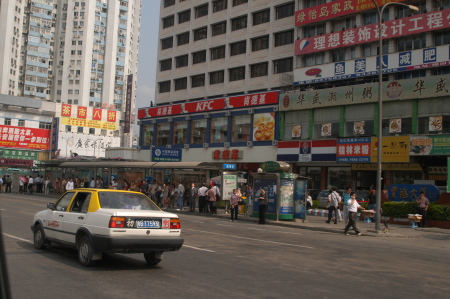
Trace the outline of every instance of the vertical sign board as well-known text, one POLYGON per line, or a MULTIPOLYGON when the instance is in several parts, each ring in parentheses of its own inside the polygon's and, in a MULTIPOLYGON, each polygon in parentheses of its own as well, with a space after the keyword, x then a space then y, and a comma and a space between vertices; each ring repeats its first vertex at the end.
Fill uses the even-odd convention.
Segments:
POLYGON ((225 200, 230 200, 233 193, 233 189, 236 189, 237 187, 237 175, 231 174, 224 174, 223 177, 223 188, 222 199, 225 200))
POLYGON ((254 180, 254 199, 253 212, 252 217, 259 217, 259 204, 257 199, 260 197, 260 188, 262 187, 266 190, 267 194, 268 202, 266 209, 266 218, 271 219, 276 219, 276 191, 277 181, 276 177, 264 179, 256 178, 254 180))
MULTIPOLYGON (((53 156, 58 149, 59 127, 59 118, 55 117, 53 117, 52 124, 52 128, 50 145, 52 154, 53 156)), ((52 157, 51 155, 50 160, 52 157)))
POLYGON ((294 180, 290 178, 281 178, 280 183, 280 194, 279 198, 280 202, 279 211, 279 219, 293 219, 294 213, 294 180))
MULTIPOLYGON (((447 176, 447 192, 450 192, 450 176, 448 173, 447 176)), ((450 169, 450 157, 448 157, 447 160, 447 169, 450 169)))
POLYGON ((305 180, 301 180, 297 179, 296 181, 295 179, 295 196, 294 200, 295 212, 294 216, 298 219, 306 219, 306 208, 305 197, 307 181, 305 180))
POLYGON ((124 133, 130 133, 131 129, 131 103, 132 99, 133 79, 133 74, 129 74, 127 77, 127 92, 126 97, 125 116, 125 120, 124 133))

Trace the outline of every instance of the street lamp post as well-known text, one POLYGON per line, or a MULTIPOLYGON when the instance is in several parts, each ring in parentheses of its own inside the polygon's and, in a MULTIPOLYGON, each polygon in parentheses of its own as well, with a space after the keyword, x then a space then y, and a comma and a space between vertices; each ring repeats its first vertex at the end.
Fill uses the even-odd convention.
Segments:
POLYGON ((377 10, 379 19, 378 25, 379 41, 379 46, 378 55, 379 59, 378 64, 378 73, 379 77, 378 82, 378 136, 377 159, 377 167, 376 202, 376 213, 375 230, 380 231, 380 223, 381 217, 380 213, 381 205, 382 181, 382 118, 382 102, 383 98, 382 93, 382 81, 383 59, 382 47, 383 37, 382 32, 383 34, 382 25, 383 21, 382 17, 385 8, 391 5, 399 5, 407 7, 411 10, 415 11, 419 11, 418 7, 397 2, 391 2, 384 5, 380 8, 377 3, 376 0, 372 0, 377 10))

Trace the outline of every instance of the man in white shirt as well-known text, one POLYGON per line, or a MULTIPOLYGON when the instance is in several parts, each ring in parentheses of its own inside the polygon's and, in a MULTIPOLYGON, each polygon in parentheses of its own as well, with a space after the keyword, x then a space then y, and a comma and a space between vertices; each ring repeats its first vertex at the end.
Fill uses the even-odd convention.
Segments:
POLYGON ((362 208, 358 203, 356 199, 356 194, 353 192, 351 192, 350 199, 348 201, 349 221, 345 228, 344 235, 349 235, 348 231, 351 227, 354 229, 357 236, 361 236, 362 235, 357 227, 356 220, 356 215, 358 211, 359 208, 362 208))
POLYGON ((34 193, 33 192, 34 178, 33 180, 32 176, 30 176, 28 182, 28 189, 30 194, 34 193))
POLYGON ((206 183, 202 183, 202 187, 200 187, 198 191, 199 199, 199 213, 207 213, 208 210, 206 202, 206 193, 208 190, 208 189, 205 184, 206 183))
POLYGON ((95 182, 94 178, 91 178, 90 186, 88 187, 93 188, 95 188, 96 184, 96 180, 95 182))
POLYGON ((70 178, 67 183, 66 186, 66 191, 73 190, 74 188, 74 183, 72 178, 70 178))

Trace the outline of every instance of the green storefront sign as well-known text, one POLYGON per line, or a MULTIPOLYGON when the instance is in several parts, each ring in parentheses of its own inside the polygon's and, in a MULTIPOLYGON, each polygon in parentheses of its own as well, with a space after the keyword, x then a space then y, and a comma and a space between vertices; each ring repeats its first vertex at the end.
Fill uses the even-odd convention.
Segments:
POLYGON ((413 156, 440 155, 450 155, 450 135, 444 135, 438 134, 440 135, 422 136, 410 136, 410 155, 413 156))
POLYGON ((0 158, 11 159, 19 159, 36 160, 37 158, 37 152, 33 151, 24 150, 6 149, 0 149, 0 158))

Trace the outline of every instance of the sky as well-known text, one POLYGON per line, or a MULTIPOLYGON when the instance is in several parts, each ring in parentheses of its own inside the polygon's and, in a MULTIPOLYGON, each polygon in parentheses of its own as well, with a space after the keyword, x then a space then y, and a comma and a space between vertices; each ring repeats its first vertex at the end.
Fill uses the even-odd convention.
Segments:
MULTIPOLYGON (((157 64, 157 53, 158 41, 159 23, 160 1, 150 0, 142 0, 142 8, 140 32, 139 57, 138 65, 137 84, 136 113, 138 108, 149 107, 150 105, 150 101, 154 101, 155 93, 156 68, 157 64)), ((134 136, 138 136, 137 126, 134 126, 134 136)))

